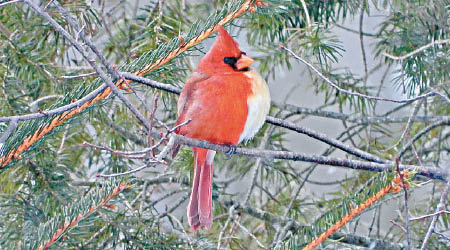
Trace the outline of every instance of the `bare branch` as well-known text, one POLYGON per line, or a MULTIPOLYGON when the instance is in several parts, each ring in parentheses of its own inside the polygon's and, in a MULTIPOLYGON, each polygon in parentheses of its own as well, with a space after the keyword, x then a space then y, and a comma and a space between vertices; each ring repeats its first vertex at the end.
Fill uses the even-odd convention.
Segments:
MULTIPOLYGON (((362 170, 378 172, 386 171, 391 172, 395 166, 395 162, 380 163, 359 161, 339 158, 321 156, 285 151, 261 150, 241 147, 237 147, 235 152, 236 154, 255 158, 260 157, 268 159, 279 159, 296 161, 311 162, 325 165, 348 168, 358 170, 362 170)), ((445 180, 449 179, 450 174, 447 170, 431 167, 427 167, 411 165, 400 165, 399 167, 401 171, 406 170, 415 171, 419 175, 434 179, 445 180)), ((206 141, 198 140, 174 134, 171 136, 176 138, 176 143, 187 145, 193 147, 198 147, 210 149, 215 151, 226 152, 230 151, 230 147, 226 145, 220 145, 211 143, 206 141)))
POLYGON ((436 212, 437 214, 432 217, 432 220, 428 229, 425 237, 421 247, 421 250, 426 250, 428 247, 428 243, 434 231, 437 220, 440 214, 438 212, 442 211, 445 207, 447 197, 450 187, 450 179, 446 184, 441 196, 440 199, 439 203, 436 208, 436 212))
POLYGON ((450 39, 445 39, 447 40, 435 40, 428 44, 421 47, 406 54, 402 56, 396 56, 386 53, 388 52, 383 51, 382 54, 387 57, 394 60, 403 60, 414 55, 431 47, 435 45, 441 44, 445 44, 450 42, 450 39))
POLYGON ((404 145, 400 152, 398 154, 398 158, 401 158, 408 149, 412 144, 430 131, 434 128, 440 126, 446 125, 450 125, 450 117, 443 117, 444 119, 440 121, 435 122, 431 124, 422 130, 418 133, 410 140, 408 142, 406 145, 404 145))
POLYGON ((3 7, 10 4, 16 3, 21 1, 23 0, 13 0, 11 1, 0 3, 0 7, 3 7))
POLYGON ((2 151, 3 145, 4 143, 15 130, 16 129, 18 124, 17 120, 11 120, 6 130, 3 132, 1 137, 0 138, 0 154, 2 151))

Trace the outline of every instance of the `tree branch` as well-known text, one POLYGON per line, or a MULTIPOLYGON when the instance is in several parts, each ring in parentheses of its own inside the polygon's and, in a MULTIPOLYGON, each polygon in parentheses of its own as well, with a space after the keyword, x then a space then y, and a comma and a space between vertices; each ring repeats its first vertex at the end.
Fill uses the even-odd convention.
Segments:
POLYGON ((402 56, 396 56, 386 53, 388 52, 383 51, 382 54, 387 57, 394 60, 403 60, 414 55, 431 47, 435 45, 449 43, 450 41, 450 39, 445 39, 447 40, 435 40, 428 44, 421 47, 406 54, 402 56))
MULTIPOLYGON (((390 161, 386 163, 380 163, 368 162, 353 160, 331 157, 320 156, 284 151, 262 150, 241 147, 237 147, 235 153, 239 155, 255 158, 259 157, 269 159, 277 159, 297 161, 310 162, 331 166, 349 168, 357 170, 363 170, 377 172, 381 172, 385 171, 392 172, 395 166, 395 163, 390 161)), ((415 171, 420 175, 433 179, 446 180, 449 178, 450 173, 443 169, 431 167, 426 167, 411 165, 399 165, 400 170, 402 171, 407 169, 411 171, 415 171)), ((215 144, 205 141, 198 140, 174 134, 173 137, 175 137, 177 143, 194 147, 199 147, 227 153, 230 149, 230 147, 226 145, 221 145, 215 144)))
POLYGON ((428 229, 425 237, 421 247, 421 250, 426 250, 428 247, 428 243, 434 231, 435 226, 440 213, 437 213, 441 211, 445 208, 445 205, 447 197, 450 187, 450 179, 446 184, 445 188, 444 189, 440 198, 439 204, 437 205, 435 213, 437 214, 432 217, 432 220, 428 229))

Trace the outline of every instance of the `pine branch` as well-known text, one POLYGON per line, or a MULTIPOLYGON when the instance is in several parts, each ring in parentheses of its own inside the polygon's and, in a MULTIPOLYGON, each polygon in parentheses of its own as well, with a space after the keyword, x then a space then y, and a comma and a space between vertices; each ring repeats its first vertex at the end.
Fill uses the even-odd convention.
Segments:
MULTIPOLYGON (((311 227, 305 227, 297 232, 296 236, 303 239, 303 242, 310 242, 302 250, 311 250, 315 248, 332 235, 336 233, 339 229, 383 197, 384 196, 392 191, 396 193, 400 192, 402 187, 409 187, 409 184, 404 184, 402 181, 400 176, 398 175, 390 181, 384 174, 381 174, 373 181, 371 186, 367 187, 362 191, 357 194, 344 198, 341 206, 330 210, 315 221, 311 227)), ((402 172, 404 178, 411 178, 411 173, 407 170, 402 172)), ((291 238, 290 242, 297 247, 300 244, 295 237, 293 241, 291 238)))
POLYGON ((31 239, 25 243, 28 249, 36 249, 43 250, 48 248, 58 240, 71 229, 77 226, 81 220, 85 219, 94 212, 108 204, 111 199, 116 196, 122 191, 127 188, 126 182, 119 179, 114 179, 109 181, 105 182, 91 190, 90 192, 80 199, 67 206, 54 217, 42 225, 39 225, 38 233, 32 234, 37 238, 31 239))

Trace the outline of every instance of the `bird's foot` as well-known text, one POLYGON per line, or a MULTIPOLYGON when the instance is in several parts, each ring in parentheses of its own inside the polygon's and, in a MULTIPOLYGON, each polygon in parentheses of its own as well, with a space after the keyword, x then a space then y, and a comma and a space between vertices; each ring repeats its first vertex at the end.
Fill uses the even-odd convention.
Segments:
POLYGON ((230 148, 225 152, 224 152, 226 155, 229 160, 236 151, 237 147, 236 145, 235 145, 226 145, 230 148))

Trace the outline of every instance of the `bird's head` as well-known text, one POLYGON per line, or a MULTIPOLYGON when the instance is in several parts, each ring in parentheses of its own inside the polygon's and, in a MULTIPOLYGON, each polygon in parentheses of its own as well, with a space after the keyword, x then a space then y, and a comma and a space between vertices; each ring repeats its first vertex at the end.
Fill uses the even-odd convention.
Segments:
POLYGON ((229 34, 222 26, 219 26, 217 39, 214 44, 205 56, 200 60, 198 67, 198 71, 211 75, 211 74, 219 72, 224 72, 247 71, 254 60, 241 51, 238 44, 229 34))

